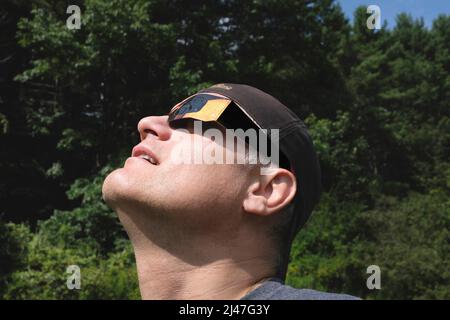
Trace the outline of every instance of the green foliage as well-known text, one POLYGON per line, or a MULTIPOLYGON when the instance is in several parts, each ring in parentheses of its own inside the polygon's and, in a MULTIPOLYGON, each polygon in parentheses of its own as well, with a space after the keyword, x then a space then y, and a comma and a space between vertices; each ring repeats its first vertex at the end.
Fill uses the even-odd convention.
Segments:
POLYGON ((99 174, 92 179, 84 178, 77 179, 68 190, 67 195, 69 199, 76 199, 81 198, 81 206, 69 211, 61 211, 57 210, 49 219, 39 223, 39 236, 47 241, 48 245, 62 246, 72 248, 76 248, 85 243, 89 246, 95 248, 99 254, 107 253, 113 250, 116 239, 124 239, 124 231, 118 222, 116 215, 101 201, 101 188, 107 173, 111 171, 111 167, 108 166, 100 170, 99 174))
POLYGON ((88 246, 81 244, 76 248, 66 248, 48 243, 45 239, 36 234, 28 246, 29 253, 26 258, 26 268, 16 270, 8 279, 8 285, 2 296, 3 299, 139 299, 136 269, 133 252, 131 246, 118 246, 115 251, 106 257, 100 257, 97 252, 88 246), (72 290, 67 289, 67 278, 70 274, 66 273, 66 268, 71 265, 76 265, 80 267, 81 279, 81 288, 72 290))
POLYGON ((374 236, 373 243, 377 244, 372 258, 375 264, 379 265, 383 273, 383 289, 377 294, 377 298, 390 299, 450 299, 450 274, 447 263, 450 259, 450 201, 447 194, 440 192, 434 192, 428 195, 412 194, 406 199, 402 201, 392 197, 380 199, 376 209, 366 212, 363 217, 367 220, 368 231, 374 236))
POLYGON ((28 253, 28 247, 27 245, 32 237, 32 234, 27 226, 23 224, 4 223, 1 219, 0 222, 0 297, 2 292, 9 283, 8 278, 14 271, 25 266, 26 264, 25 260, 28 253))
POLYGON ((372 263, 367 264, 366 256, 370 256, 371 250, 370 242, 366 240, 367 235, 364 222, 361 216, 365 209, 361 204, 348 202, 339 203, 327 193, 322 199, 320 207, 316 211, 305 229, 300 232, 293 244, 291 252, 291 262, 288 275, 287 282, 297 287, 313 288, 335 292, 351 293, 361 297, 366 295, 363 289, 365 285, 365 268, 372 263))
POLYGON ((39 223, 36 232, 32 233, 24 224, 0 224, 0 234, 3 238, 0 254, 2 269, 1 288, 3 292, 0 296, 5 299, 139 299, 136 269, 133 252, 115 215, 100 200, 102 183, 110 167, 105 167, 92 180, 85 178, 76 180, 67 193, 70 199, 81 198, 81 206, 69 211, 57 211, 48 219, 39 223), (71 265, 78 265, 81 271, 81 290, 69 290, 66 285, 67 277, 66 268, 71 265))
POLYGON ((307 287, 338 292, 350 293, 364 298, 375 299, 449 299, 450 275, 446 261, 449 261, 450 244, 450 205, 448 196, 440 192, 427 195, 413 193, 402 201, 390 196, 379 197, 375 210, 368 210, 360 205, 347 203, 343 205, 326 195, 306 228, 300 232, 293 245, 288 283, 298 287, 307 287), (381 270, 381 290, 368 290, 366 286, 366 268, 370 265, 378 265, 381 270))
POLYGON ((334 195, 342 200, 360 198, 369 194, 371 184, 376 183, 376 173, 367 170, 368 156, 370 156, 370 147, 367 140, 364 136, 358 136, 350 140, 348 137, 354 129, 354 124, 349 112, 344 112, 338 111, 335 121, 327 119, 318 119, 314 114, 307 118, 305 122, 309 126, 309 130, 314 142, 318 155, 321 160, 321 168, 323 172, 323 183, 326 188, 331 188, 334 195))

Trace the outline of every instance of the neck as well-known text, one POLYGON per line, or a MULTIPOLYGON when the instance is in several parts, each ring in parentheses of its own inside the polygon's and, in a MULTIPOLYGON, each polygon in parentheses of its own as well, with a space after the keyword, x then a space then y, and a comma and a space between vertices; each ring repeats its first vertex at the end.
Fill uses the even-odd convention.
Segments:
POLYGON ((122 219, 127 230, 134 248, 137 267, 140 291, 143 299, 214 299, 218 300, 239 299, 257 287, 265 279, 272 277, 275 273, 273 267, 273 258, 267 254, 266 245, 260 241, 250 241, 248 235, 250 230, 244 230, 228 234, 223 241, 216 235, 206 239, 204 235, 195 237, 174 230, 170 231, 163 228, 152 228, 151 233, 138 231, 122 219), (135 230, 130 233, 130 227, 135 230))
POLYGON ((237 299, 241 298, 258 286, 259 282, 270 277, 269 273, 263 274, 250 274, 247 270, 248 266, 259 263, 266 263, 256 259, 245 261, 234 261, 230 259, 217 260, 207 265, 199 266, 189 264, 174 257, 166 257, 155 263, 155 254, 148 255, 136 254, 140 290, 143 299, 179 299, 183 300, 192 299, 197 299, 201 300, 208 299, 222 300, 237 299))

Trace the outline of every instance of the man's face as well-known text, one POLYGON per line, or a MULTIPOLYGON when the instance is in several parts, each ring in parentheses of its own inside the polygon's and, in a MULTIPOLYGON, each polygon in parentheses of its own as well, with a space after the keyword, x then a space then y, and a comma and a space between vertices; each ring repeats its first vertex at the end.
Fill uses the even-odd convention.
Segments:
POLYGON ((151 215, 156 218, 169 219, 187 226, 204 230, 206 225, 211 232, 226 225, 231 227, 240 220, 242 201, 246 194, 248 187, 257 175, 258 170, 248 165, 234 164, 180 163, 174 156, 180 148, 193 154, 201 151, 196 149, 214 145, 215 150, 223 149, 223 154, 231 152, 220 142, 195 133, 193 129, 193 121, 186 121, 177 127, 170 126, 167 120, 168 116, 150 116, 142 119, 138 125, 141 142, 132 149, 131 155, 125 162, 123 167, 112 172, 105 180, 103 187, 103 196, 105 200, 112 208, 122 210, 126 212, 137 212, 141 215, 151 215), (152 158, 152 164, 148 158, 152 158))

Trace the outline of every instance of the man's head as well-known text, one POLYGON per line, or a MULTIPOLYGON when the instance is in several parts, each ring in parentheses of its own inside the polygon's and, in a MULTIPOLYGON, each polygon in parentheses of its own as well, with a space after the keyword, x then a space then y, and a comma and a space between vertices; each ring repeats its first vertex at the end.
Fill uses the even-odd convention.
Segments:
MULTIPOLYGON (((232 84, 220 84, 204 90, 200 94, 189 97, 173 108, 169 116, 149 117, 143 118, 138 125, 141 141, 132 151, 131 157, 126 160, 124 167, 114 171, 106 178, 103 188, 103 198, 118 214, 137 250, 144 250, 145 245, 155 245, 170 251, 181 259, 193 259, 182 251, 189 247, 197 253, 196 264, 207 263, 223 258, 245 258, 249 254, 262 256, 271 263, 269 267, 283 277, 286 265, 280 262, 280 256, 286 259, 292 239, 300 227, 305 222, 318 198, 320 174, 311 142, 302 123, 296 116, 272 97, 252 87, 232 84), (251 143, 245 143, 244 149, 226 143, 227 133, 231 129, 280 129, 276 151, 281 153, 281 166, 276 163, 263 164, 259 161, 252 163, 255 146, 251 143), (205 154, 211 156, 223 161, 205 161, 205 154), (310 192, 311 186, 301 185, 312 181, 314 190, 310 192), (261 174, 262 167, 271 167, 265 174, 261 174), (195 97, 200 97, 201 104, 193 103, 195 97), (304 157, 304 161, 294 159, 293 155, 304 157), (304 198, 312 195, 313 199, 304 198), (246 158, 244 162, 237 160, 246 158)), ((275 136, 270 133, 265 135, 270 139, 269 145, 273 145, 275 136)), ((232 139, 236 144, 240 139, 232 139)))

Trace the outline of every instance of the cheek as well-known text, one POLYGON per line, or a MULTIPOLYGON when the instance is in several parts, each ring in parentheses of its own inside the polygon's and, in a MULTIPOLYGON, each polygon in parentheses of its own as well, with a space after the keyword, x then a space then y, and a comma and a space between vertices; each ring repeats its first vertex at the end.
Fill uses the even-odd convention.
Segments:
POLYGON ((194 200, 200 205, 210 205, 228 204, 237 202, 242 195, 245 185, 244 175, 239 175, 233 170, 232 165, 180 165, 173 173, 166 176, 174 179, 167 179, 165 186, 170 190, 165 190, 166 194, 172 197, 177 197, 179 201, 188 203, 194 200))

